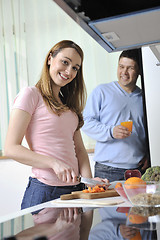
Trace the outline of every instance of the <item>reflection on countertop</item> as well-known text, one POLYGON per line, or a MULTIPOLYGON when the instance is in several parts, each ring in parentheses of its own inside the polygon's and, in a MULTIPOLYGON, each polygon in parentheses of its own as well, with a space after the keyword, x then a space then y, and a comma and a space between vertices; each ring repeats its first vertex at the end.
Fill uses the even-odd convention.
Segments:
POLYGON ((43 207, 40 205, 36 208, 32 208, 27 212, 22 210, 23 214, 0 223, 0 233, 1 239, 11 236, 14 236, 18 240, 32 240, 38 237, 44 236, 48 239, 53 240, 99 240, 101 239, 106 240, 117 239, 115 240, 124 239, 130 239, 137 234, 139 235, 141 240, 151 240, 158 239, 158 235, 157 233, 160 229, 160 208, 156 208, 128 207, 94 207, 54 207, 56 206, 43 207))

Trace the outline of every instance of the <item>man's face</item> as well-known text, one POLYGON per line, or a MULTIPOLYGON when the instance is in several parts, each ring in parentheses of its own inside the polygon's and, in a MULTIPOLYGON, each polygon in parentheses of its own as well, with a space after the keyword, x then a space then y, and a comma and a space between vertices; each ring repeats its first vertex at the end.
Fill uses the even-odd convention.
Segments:
POLYGON ((125 90, 129 92, 133 91, 135 87, 136 83, 139 73, 139 71, 137 63, 133 60, 129 58, 125 57, 121 57, 123 58, 120 58, 118 65, 117 73, 118 81, 121 87, 125 90))

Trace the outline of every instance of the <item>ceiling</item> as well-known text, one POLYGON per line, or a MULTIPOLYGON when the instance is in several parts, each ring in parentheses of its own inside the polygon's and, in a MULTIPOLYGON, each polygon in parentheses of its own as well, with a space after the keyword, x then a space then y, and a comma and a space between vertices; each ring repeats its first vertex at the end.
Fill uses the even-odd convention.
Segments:
MULTIPOLYGON (((102 0, 52 0, 55 2, 74 20, 91 36, 104 48, 109 52, 120 51, 125 49, 138 48, 147 45, 152 46, 160 44, 160 29, 159 25, 160 21, 160 0, 136 0, 132 1, 124 0, 111 0, 113 1, 102 0)), ((156 49, 159 53, 160 49, 156 47, 156 49)))

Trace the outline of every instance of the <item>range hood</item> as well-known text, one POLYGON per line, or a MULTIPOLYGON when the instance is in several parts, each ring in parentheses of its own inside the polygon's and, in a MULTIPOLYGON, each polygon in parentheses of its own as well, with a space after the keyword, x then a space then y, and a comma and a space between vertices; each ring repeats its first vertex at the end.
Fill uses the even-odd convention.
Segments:
POLYGON ((52 0, 55 2, 74 20, 91 36, 105 49, 109 52, 121 51, 127 49, 136 48, 147 45, 149 46, 154 45, 160 44, 160 0, 136 0, 132 1, 124 0, 110 0, 112 1, 104 0, 52 0))

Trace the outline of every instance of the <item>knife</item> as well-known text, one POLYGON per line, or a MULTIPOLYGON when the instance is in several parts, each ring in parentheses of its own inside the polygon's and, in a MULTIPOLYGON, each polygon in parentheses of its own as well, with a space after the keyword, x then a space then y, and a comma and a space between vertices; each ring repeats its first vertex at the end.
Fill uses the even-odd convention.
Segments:
POLYGON ((111 184, 108 184, 102 181, 95 180, 91 178, 85 178, 80 176, 78 177, 77 178, 78 181, 87 185, 96 186, 97 185, 104 186, 108 186, 111 184))

